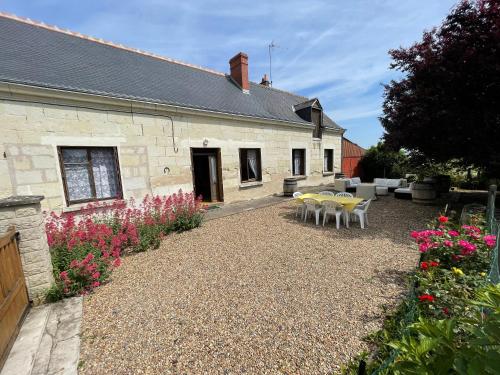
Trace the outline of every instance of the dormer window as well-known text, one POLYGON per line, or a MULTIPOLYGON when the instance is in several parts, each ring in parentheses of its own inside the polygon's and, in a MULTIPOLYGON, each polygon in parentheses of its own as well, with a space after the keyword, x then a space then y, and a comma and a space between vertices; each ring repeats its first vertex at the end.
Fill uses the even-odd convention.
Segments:
POLYGON ((314 125, 313 137, 321 139, 322 138, 323 124, 323 110, 321 105, 318 99, 312 99, 305 102, 298 104, 294 106, 295 113, 304 120, 310 122, 314 125))

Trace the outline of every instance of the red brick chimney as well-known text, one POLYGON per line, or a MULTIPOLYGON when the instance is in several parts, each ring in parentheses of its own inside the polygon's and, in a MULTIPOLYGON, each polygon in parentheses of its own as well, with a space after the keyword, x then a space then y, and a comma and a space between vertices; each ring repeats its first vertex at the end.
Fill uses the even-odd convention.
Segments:
POLYGON ((268 78, 267 74, 264 74, 264 75, 260 83, 261 85, 269 87, 270 86, 270 82, 268 78))
POLYGON ((241 52, 229 60, 230 68, 230 74, 232 78, 242 89, 244 91, 249 92, 248 65, 248 55, 242 52, 241 52))

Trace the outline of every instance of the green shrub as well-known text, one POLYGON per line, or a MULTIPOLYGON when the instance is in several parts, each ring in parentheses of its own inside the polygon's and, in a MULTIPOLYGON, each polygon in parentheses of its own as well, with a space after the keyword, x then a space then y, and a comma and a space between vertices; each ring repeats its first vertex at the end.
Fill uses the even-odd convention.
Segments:
POLYGON ((470 318, 459 314, 457 318, 436 320, 423 318, 409 327, 409 332, 399 340, 391 342, 387 345, 398 351, 398 356, 388 369, 388 373, 399 374, 496 374, 500 373, 500 285, 490 285, 477 290, 475 298, 468 300, 464 299, 460 301, 470 310, 470 318))
POLYGON ((366 341, 371 344, 372 353, 362 353, 342 369, 344 374, 356 374, 359 361, 366 360, 367 374, 376 371, 381 374, 491 374, 500 372, 500 310, 500 285, 491 285, 487 275, 492 258, 492 249, 496 244, 496 237, 486 233, 481 225, 482 220, 476 220, 473 225, 460 226, 450 223, 447 217, 441 216, 431 225, 431 229, 410 233, 417 243, 421 256, 418 269, 409 278, 411 290, 407 297, 386 319, 381 330, 367 337, 366 341))
POLYGON ((47 293, 47 299, 53 301, 63 297, 88 293, 106 281, 114 268, 120 265, 120 258, 125 250, 138 252, 159 248, 162 237, 174 231, 178 232, 195 228, 201 224, 204 212, 200 198, 196 198, 193 193, 180 192, 167 197, 154 196, 146 196, 137 207, 133 199, 126 201, 115 201, 111 204, 103 203, 90 204, 83 208, 78 217, 71 213, 59 215, 53 212, 46 218, 46 233, 53 264, 55 283, 47 293))

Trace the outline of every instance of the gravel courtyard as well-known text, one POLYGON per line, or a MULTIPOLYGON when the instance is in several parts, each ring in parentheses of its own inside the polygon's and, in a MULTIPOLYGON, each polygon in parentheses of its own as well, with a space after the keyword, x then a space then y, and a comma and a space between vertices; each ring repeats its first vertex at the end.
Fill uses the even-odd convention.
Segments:
POLYGON ((331 223, 325 228, 299 222, 294 219, 294 211, 285 203, 209 221, 193 231, 169 236, 163 241, 160 249, 127 257, 113 275, 111 282, 101 287, 84 301, 80 373, 85 374, 199 374, 203 373, 292 374, 320 374, 337 372, 342 364, 365 347, 361 338, 379 327, 383 318, 382 305, 394 305, 405 288, 402 281, 406 272, 415 266, 418 254, 409 239, 409 230, 423 228, 438 208, 416 206, 410 202, 385 197, 372 203, 369 212, 370 228, 361 231, 358 224, 337 231, 331 223))

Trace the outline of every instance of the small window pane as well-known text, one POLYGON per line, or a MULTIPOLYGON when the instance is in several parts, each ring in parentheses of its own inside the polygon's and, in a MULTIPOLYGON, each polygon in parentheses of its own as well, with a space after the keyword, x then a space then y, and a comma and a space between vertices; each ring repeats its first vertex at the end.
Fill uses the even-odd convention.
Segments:
POLYGON ((64 164, 77 163, 88 163, 87 153, 87 149, 76 149, 70 148, 72 149, 63 149, 62 151, 64 164))
POLYGON ((91 151, 91 158, 95 184, 96 196, 99 199, 112 198, 118 196, 118 179, 116 171, 116 166, 114 154, 114 149, 96 149, 91 151))
POLYGON ((247 152, 248 175, 249 179, 256 179, 257 177, 258 172, 257 171, 258 167, 257 162, 257 154, 256 150, 252 149, 249 149, 247 152))
POLYGON ((87 149, 63 149, 63 159, 69 200, 74 201, 92 198, 92 192, 88 167, 87 149))
POLYGON ((65 169, 66 181, 68 193, 68 197, 70 201, 84 200, 92 198, 92 192, 90 183, 90 179, 88 167, 86 164, 82 165, 71 164, 69 165, 65 165, 65 169))

